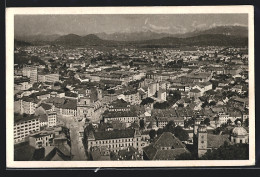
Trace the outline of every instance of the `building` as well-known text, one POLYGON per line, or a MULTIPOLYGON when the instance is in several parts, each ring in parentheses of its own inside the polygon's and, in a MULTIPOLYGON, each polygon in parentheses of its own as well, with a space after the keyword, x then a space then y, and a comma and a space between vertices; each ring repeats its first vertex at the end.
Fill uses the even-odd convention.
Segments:
POLYGON ((117 130, 96 132, 91 131, 88 135, 87 133, 87 139, 88 151, 91 152, 94 147, 106 147, 108 148, 110 152, 118 152, 130 146, 131 146, 139 151, 143 150, 141 148, 141 135, 138 130, 132 129, 125 129, 121 130, 117 130))
POLYGON ((158 93, 157 98, 161 101, 166 101, 166 90, 161 88, 160 87, 158 93))
POLYGON ((84 97, 79 99, 78 98, 77 105, 77 115, 79 118, 80 119, 86 119, 86 118, 93 122, 99 121, 101 118, 101 113, 103 113, 103 105, 101 101, 100 100, 92 101, 91 101, 90 97, 84 97))
POLYGON ((156 119, 157 123, 157 127, 160 128, 164 128, 170 121, 174 121, 175 124, 180 126, 183 127, 184 127, 184 120, 183 118, 178 116, 175 110, 176 109, 171 108, 169 109, 153 109, 152 112, 152 117, 154 117, 156 119))
POLYGON ((226 142, 230 144, 229 136, 227 135, 217 135, 209 134, 207 131, 207 126, 203 124, 200 124, 201 120, 202 119, 195 119, 195 121, 193 131, 193 145, 197 150, 198 157, 202 157, 208 150, 216 149, 218 148, 226 142))
POLYGON ((107 106, 109 112, 113 112, 113 111, 117 112, 124 111, 130 111, 130 106, 131 106, 129 102, 127 102, 122 99, 118 99, 114 101, 107 106))
POLYGON ((235 127, 232 131, 231 138, 231 142, 235 143, 236 144, 240 143, 247 144, 249 143, 249 136, 247 131, 241 126, 241 122, 239 120, 237 123, 237 127, 235 127))
POLYGON ((23 67, 22 71, 22 75, 27 77, 30 78, 30 83, 32 83, 32 84, 38 81, 38 72, 36 67, 26 66, 24 67, 23 67))
POLYGON ((50 127, 55 127, 57 122, 57 116, 56 112, 48 112, 47 114, 48 122, 47 126, 50 127))
POLYGON ((139 93, 137 90, 133 90, 135 91, 128 91, 124 93, 124 97, 126 102, 128 102, 133 105, 137 105, 141 103, 141 101, 139 93))
POLYGON ((130 123, 139 122, 139 118, 140 119, 136 111, 132 111, 132 110, 130 111, 123 111, 113 112, 105 111, 103 115, 103 119, 105 123, 112 122, 112 121, 116 121, 125 122, 127 127, 128 127, 132 124, 130 123))
POLYGON ((54 134, 53 133, 49 133, 45 132, 46 133, 41 133, 35 134, 29 137, 29 142, 30 146, 31 146, 37 149, 44 147, 51 146, 53 145, 54 134))
POLYGON ((39 74, 38 77, 38 82, 48 82, 52 83, 60 81, 59 80, 59 74, 39 74))
POLYGON ((40 124, 39 117, 36 117, 32 115, 23 116, 18 114, 15 114, 14 117, 14 143, 18 143, 24 141, 26 137, 30 135, 32 133, 40 131, 40 124))
POLYGON ((151 83, 150 85, 149 83, 148 90, 148 97, 150 97, 154 96, 159 87, 159 83, 151 83))
POLYGON ((40 101, 40 100, 28 97, 22 97, 22 99, 20 101, 20 110, 21 112, 19 113, 24 114, 22 113, 29 114, 34 114, 39 101, 40 101))
POLYGON ((143 150, 143 159, 146 160, 175 160, 178 155, 185 153, 189 153, 184 144, 170 132, 165 132, 160 135, 160 136, 156 138, 154 142, 148 146, 144 147, 143 150))

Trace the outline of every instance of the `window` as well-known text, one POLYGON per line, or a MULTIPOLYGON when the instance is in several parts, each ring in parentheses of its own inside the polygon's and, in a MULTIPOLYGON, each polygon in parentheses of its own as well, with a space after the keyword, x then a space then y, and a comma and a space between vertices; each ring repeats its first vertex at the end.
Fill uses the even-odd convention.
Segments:
POLYGON ((201 141, 202 145, 204 142, 205 141, 201 141))

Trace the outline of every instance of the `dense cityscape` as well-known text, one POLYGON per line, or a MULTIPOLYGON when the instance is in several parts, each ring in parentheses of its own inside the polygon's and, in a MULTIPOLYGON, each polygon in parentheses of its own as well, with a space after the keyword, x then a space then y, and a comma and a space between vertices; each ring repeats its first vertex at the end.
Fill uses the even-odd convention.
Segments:
POLYGON ((198 37, 198 41, 193 41, 188 37, 184 39, 186 45, 182 45, 182 38, 172 45, 171 38, 164 39, 166 44, 157 41, 136 43, 134 42, 126 43, 122 41, 115 43, 102 39, 93 34, 84 37, 84 43, 78 35, 70 34, 59 37, 51 42, 35 42, 15 39, 14 62, 14 161, 21 161, 94 161, 117 160, 240 160, 249 158, 249 103, 248 94, 249 90, 248 69, 248 46, 243 44, 243 40, 234 40, 231 33, 226 32, 222 34, 210 34, 214 37, 220 38, 223 43, 214 43, 217 39, 210 38, 206 41, 198 37), (232 41, 230 46, 228 40, 232 41))

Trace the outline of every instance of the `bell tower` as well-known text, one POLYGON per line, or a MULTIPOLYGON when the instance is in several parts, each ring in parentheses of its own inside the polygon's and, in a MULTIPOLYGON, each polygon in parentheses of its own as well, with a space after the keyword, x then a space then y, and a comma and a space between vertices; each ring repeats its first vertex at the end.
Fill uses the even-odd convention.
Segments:
POLYGON ((207 127, 204 123, 202 126, 201 124, 198 128, 197 136, 198 138, 198 157, 200 157, 204 155, 207 151, 207 127))

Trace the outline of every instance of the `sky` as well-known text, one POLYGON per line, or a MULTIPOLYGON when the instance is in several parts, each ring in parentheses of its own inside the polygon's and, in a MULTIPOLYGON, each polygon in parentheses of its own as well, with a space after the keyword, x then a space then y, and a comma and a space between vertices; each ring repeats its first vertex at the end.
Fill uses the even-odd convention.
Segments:
POLYGON ((156 15, 151 14, 147 15, 139 14, 126 14, 128 15, 111 14, 101 15, 87 14, 85 15, 15 15, 14 22, 14 29, 15 35, 32 35, 43 34, 47 35, 54 34, 58 34, 63 35, 71 33, 81 35, 100 33, 104 32, 109 34, 117 32, 137 32, 150 30, 151 31, 159 33, 168 33, 173 34, 190 32, 196 30, 206 29, 217 26, 228 25, 237 26, 235 25, 248 26, 248 18, 247 14, 178 14, 156 15))

